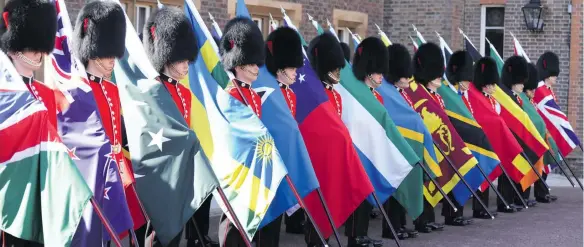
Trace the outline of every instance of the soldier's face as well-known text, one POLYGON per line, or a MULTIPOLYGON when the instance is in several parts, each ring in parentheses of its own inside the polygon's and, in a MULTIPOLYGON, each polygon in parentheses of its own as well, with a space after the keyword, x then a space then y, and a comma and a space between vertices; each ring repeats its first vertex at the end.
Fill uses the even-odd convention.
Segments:
POLYGON ((97 65, 98 68, 102 74, 106 76, 111 74, 113 71, 115 63, 115 58, 113 57, 109 58, 98 58, 94 60, 97 65))
POLYGON ((375 88, 379 87, 381 84, 383 79, 383 75, 378 73, 374 73, 374 74, 369 75, 369 80, 367 80, 367 83, 370 87, 375 88))
POLYGON ((45 54, 40 52, 32 51, 23 51, 21 52, 11 53, 10 56, 15 64, 15 67, 17 67, 17 71, 19 69, 29 70, 30 71, 34 71, 38 70, 41 66, 43 57, 45 54))
POLYGON ((459 84, 461 91, 467 91, 469 89, 470 81, 461 81, 459 84))
POLYGON ((552 76, 545 79, 545 84, 548 86, 552 86, 556 84, 557 80, 557 76, 552 76))
POLYGON ((512 91, 513 91, 518 94, 522 92, 523 92, 524 85, 522 84, 514 84, 512 87, 512 91))
POLYGON ((396 84, 396 86, 402 89, 404 89, 408 88, 410 83, 410 79, 408 78, 402 77, 396 84))
POLYGON ((532 99, 534 96, 535 90, 526 90, 525 92, 528 97, 528 98, 532 99))
POLYGON ((169 76, 175 79, 180 80, 184 79, 188 74, 189 69, 188 64, 188 60, 184 60, 182 61, 178 61, 166 66, 166 70, 169 76))
POLYGON ((241 80, 245 82, 250 83, 254 82, 257 78, 259 74, 259 67, 255 64, 251 64, 247 65, 239 66, 235 68, 237 77, 241 80))
POLYGON ((278 72, 277 76, 278 81, 285 83, 288 85, 290 85, 294 83, 296 79, 297 75, 297 68, 289 67, 284 69, 283 69, 278 72))
POLYGON ((486 94, 492 95, 495 91, 495 84, 492 84, 488 85, 484 87, 483 88, 483 92, 488 93, 486 94))

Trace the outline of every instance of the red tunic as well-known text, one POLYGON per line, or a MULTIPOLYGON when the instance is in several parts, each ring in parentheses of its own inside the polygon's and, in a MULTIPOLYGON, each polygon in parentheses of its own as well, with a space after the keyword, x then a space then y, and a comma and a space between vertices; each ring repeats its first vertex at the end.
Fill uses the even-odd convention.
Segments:
POLYGON ((323 82, 324 88, 325 86, 325 91, 331 103, 339 116, 341 117, 342 115, 342 99, 339 93, 335 90, 331 84, 326 84, 328 83, 323 82))
POLYGON ((296 96, 294 92, 288 85, 281 83, 279 83, 280 88, 285 99, 292 115, 294 117, 295 117, 296 111, 296 96))
POLYGON ((383 98, 375 89, 371 88, 369 89, 371 90, 373 94, 382 105, 384 104, 384 102, 383 98))
POLYGON ((231 88, 228 89, 228 93, 234 97, 241 102, 249 106, 257 116, 261 118, 261 99, 257 93, 252 89, 250 84, 241 81, 234 78, 233 83, 238 85, 235 85, 231 88), (238 86, 245 98, 245 102, 243 99, 237 87, 238 86))
POLYGON ((37 100, 41 101, 48 110, 49 121, 56 129, 58 128, 57 123, 57 107, 56 103, 55 94, 53 90, 39 81, 32 78, 26 77, 23 76, 23 80, 27 86, 29 90, 37 100))
POLYGON ((443 110, 445 109, 445 105, 443 100, 441 96, 437 93, 434 91, 430 89, 426 89, 430 92, 430 94, 434 100, 435 101, 440 105, 443 110))
POLYGON ((182 116, 183 116, 187 124, 190 126, 190 116, 189 111, 191 104, 192 97, 190 92, 188 88, 181 84, 176 80, 161 73, 159 80, 163 83, 173 99, 182 116))
POLYGON ((112 146, 112 152, 111 157, 116 161, 125 190, 126 197, 134 223, 134 230, 145 224, 145 220, 140 209, 139 201, 131 184, 135 183, 132 166, 129 157, 124 156, 123 149, 127 142, 122 132, 124 131, 123 121, 121 113, 121 104, 117 87, 115 84, 100 77, 95 76, 88 73, 88 77, 105 132, 109 139, 112 146))
POLYGON ((396 87, 396 88, 401 95, 409 105, 413 108, 414 108, 413 102, 412 101, 409 96, 405 91, 405 90, 402 89, 398 87, 396 87))

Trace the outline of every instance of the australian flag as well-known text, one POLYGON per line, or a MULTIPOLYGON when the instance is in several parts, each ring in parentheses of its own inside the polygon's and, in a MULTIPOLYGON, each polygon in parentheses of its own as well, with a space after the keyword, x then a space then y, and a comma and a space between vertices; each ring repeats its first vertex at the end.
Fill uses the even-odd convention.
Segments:
MULTIPOLYGON (((56 35, 55 49, 50 55, 50 64, 46 63, 46 83, 53 86, 59 107, 58 124, 60 134, 64 143, 69 150, 69 154, 76 164, 91 189, 97 202, 102 208, 106 218, 108 218, 114 229, 118 234, 123 233, 132 228, 133 224, 125 197, 117 164, 111 156, 111 144, 105 133, 94 97, 88 83, 83 65, 71 55, 68 38, 72 32, 69 17, 63 0, 55 0, 58 19, 58 29, 56 35)), ((87 207, 83 215, 83 219, 79 226, 72 242, 72 246, 102 246, 102 242, 110 240, 110 238, 92 207, 87 207)))

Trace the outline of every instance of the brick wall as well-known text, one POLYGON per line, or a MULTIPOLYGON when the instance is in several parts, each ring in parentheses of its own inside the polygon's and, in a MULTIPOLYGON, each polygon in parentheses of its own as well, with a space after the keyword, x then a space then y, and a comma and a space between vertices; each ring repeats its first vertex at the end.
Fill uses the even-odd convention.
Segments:
POLYGON ((84 0, 65 0, 65 2, 72 25, 74 25, 77 18, 79 12, 84 5, 86 1, 84 0))

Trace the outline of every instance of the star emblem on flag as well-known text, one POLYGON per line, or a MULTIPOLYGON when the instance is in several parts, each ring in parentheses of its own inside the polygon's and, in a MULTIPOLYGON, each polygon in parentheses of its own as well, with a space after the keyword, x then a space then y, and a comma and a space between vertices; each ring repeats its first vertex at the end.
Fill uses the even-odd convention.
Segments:
POLYGON ((305 81, 305 74, 299 74, 299 82, 301 83, 305 81))
POLYGON ((76 153, 76 147, 74 147, 70 149, 68 148, 67 147, 67 151, 70 157, 74 160, 80 160, 80 159, 77 155, 76 157, 75 151, 76 153))
POLYGON ((106 187, 104 190, 104 199, 110 200, 108 193, 111 189, 111 187, 106 187))
POLYGON ((163 128, 162 128, 156 133, 155 133, 148 131, 152 139, 150 143, 149 142, 148 147, 155 145, 157 146, 160 151, 162 151, 162 144, 165 142, 170 141, 170 139, 164 137, 163 134, 163 128))

